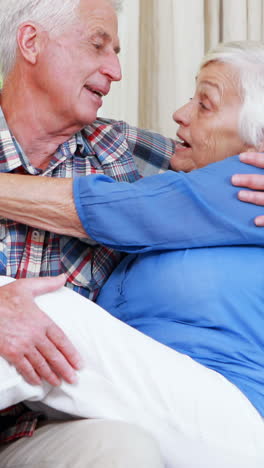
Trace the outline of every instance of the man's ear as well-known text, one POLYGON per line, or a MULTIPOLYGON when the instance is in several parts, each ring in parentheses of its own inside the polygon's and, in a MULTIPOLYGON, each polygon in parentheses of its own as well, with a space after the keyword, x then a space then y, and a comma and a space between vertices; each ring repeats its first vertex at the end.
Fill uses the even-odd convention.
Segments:
POLYGON ((31 22, 26 23, 22 23, 19 27, 17 33, 17 41, 18 47, 22 56, 23 56, 25 60, 32 64, 36 64, 38 55, 40 48, 40 32, 38 26, 31 22))

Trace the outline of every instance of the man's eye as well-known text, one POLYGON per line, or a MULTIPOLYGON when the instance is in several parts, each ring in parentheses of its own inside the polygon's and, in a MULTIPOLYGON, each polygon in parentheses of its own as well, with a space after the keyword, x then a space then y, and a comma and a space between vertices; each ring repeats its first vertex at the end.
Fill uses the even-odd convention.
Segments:
POLYGON ((96 43, 93 43, 93 46, 96 48, 94 49, 100 50, 103 46, 103 44, 98 42, 94 42, 96 43))

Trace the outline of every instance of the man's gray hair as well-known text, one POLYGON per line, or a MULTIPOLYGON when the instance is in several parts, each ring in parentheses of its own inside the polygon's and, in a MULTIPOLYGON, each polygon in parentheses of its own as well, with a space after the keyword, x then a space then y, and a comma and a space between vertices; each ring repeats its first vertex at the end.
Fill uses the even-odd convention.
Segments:
POLYGON ((221 43, 215 48, 208 52, 202 61, 200 69, 212 62, 223 62, 231 65, 238 74, 239 83, 242 100, 242 105, 239 120, 239 132, 240 136, 244 142, 257 148, 264 143, 264 44, 256 41, 238 41, 236 42, 221 43))
MULTIPOLYGON (((20 24, 30 20, 38 23, 47 29, 50 33, 54 33, 58 34, 62 31, 64 27, 72 23, 77 17, 77 13, 80 0, 0 0, 0 72, 4 80, 12 69, 16 59, 17 44, 16 39, 17 30, 20 24)), ((108 0, 116 11, 120 11, 122 4, 122 0, 108 0)))

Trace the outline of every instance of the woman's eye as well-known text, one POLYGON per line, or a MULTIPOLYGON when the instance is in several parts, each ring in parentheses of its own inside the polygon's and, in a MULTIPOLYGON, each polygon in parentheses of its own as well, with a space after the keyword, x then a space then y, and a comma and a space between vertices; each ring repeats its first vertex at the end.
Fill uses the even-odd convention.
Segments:
POLYGON ((208 107, 201 101, 199 101, 199 106, 204 110, 208 110, 209 111, 210 110, 209 107, 208 107))

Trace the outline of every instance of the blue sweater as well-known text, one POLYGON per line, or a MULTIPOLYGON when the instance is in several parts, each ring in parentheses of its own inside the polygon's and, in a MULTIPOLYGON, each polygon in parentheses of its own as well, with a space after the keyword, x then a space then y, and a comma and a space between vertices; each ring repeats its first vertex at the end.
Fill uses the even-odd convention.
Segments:
POLYGON ((263 208, 241 203, 236 200, 237 189, 229 184, 230 176, 235 172, 254 173, 262 171, 240 163, 236 156, 189 174, 168 172, 162 175, 144 179, 134 184, 116 183, 104 176, 83 177, 76 180, 74 184, 75 203, 80 217, 88 233, 97 241, 136 254, 128 255, 119 265, 101 291, 98 303, 115 316, 146 334, 178 351, 186 354, 207 367, 219 372, 240 388, 260 413, 264 416, 264 319, 263 300, 264 282, 263 259, 263 229, 254 227, 253 218, 263 212, 263 208))

